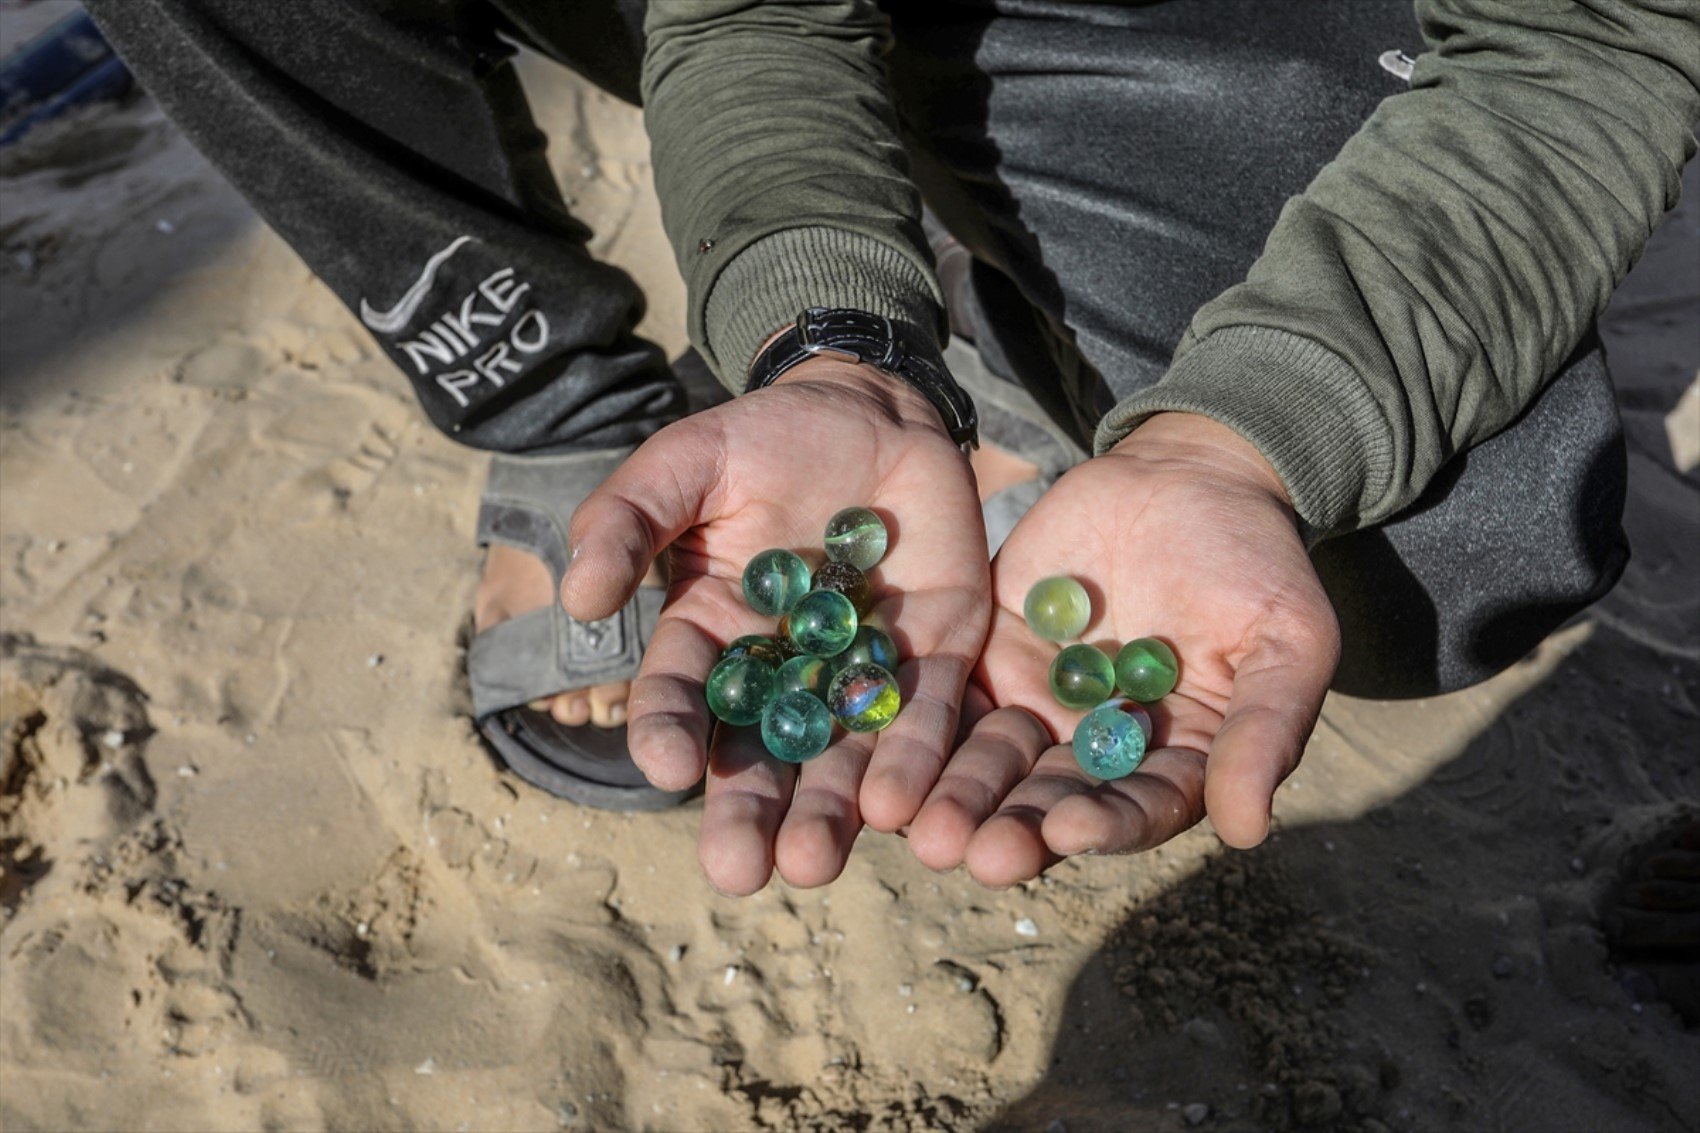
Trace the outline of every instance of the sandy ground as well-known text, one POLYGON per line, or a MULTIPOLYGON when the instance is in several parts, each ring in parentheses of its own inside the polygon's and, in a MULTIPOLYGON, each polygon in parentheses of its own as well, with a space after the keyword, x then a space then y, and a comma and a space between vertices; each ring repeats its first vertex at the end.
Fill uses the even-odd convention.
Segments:
MULTIPOLYGON (((1391 704, 1331 699, 1304 766, 1279 797, 1279 833, 1256 853, 1227 852, 1205 828, 1143 858, 1078 860, 1007 893, 925 871, 895 838, 867 834, 842 880, 827 889, 715 898, 694 866, 695 809, 631 818, 563 805, 500 771, 473 737, 460 661, 479 556, 471 540, 482 461, 434 432, 356 323, 143 98, 37 136, 0 163, 0 534, 3 922, 0 932, 0 1125, 7 1129, 1024 1129, 1672 1129, 1700 1127, 1700 1038, 1608 956, 1595 913, 1629 848, 1700 799, 1700 392, 1700 183, 1620 295, 1607 328, 1631 442, 1630 532, 1636 556, 1619 590, 1496 681, 1437 701, 1391 704)), ((646 332, 681 348, 681 290, 661 237, 636 113, 545 68, 527 67, 563 182, 606 256, 634 273, 653 297, 646 332)))

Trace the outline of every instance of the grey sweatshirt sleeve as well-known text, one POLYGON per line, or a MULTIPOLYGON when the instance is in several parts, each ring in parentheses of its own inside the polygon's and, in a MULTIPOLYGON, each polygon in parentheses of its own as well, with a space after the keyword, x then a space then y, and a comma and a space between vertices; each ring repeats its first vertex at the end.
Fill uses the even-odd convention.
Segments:
POLYGON ((1680 191, 1679 169, 1694 152, 1700 109, 1700 4, 1693 0, 1422 0, 1416 5, 1431 50, 1417 61, 1410 92, 1387 99, 1302 195, 1289 202, 1247 279, 1198 311, 1163 381, 1116 406, 1100 425, 1096 447, 1103 452, 1156 411, 1187 410, 1219 419, 1252 440, 1284 477, 1299 513, 1320 532, 1345 531, 1384 520, 1414 500, 1449 457, 1494 435, 1531 403, 1587 331, 1680 191))
POLYGON ((871 0, 651 0, 647 16, 643 92, 663 219, 687 285, 690 337, 726 385, 738 392, 759 344, 810 305, 853 307, 885 315, 937 338, 943 334, 943 303, 919 220, 921 207, 897 135, 881 58, 889 36, 888 22, 871 0))

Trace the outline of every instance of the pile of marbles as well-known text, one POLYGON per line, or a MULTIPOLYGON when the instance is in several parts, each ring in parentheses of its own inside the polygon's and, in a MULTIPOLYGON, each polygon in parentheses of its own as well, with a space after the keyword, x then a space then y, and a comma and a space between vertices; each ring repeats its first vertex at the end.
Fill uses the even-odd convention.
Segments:
MULTIPOLYGON (((1156 702, 1173 690, 1178 678, 1178 660, 1169 645, 1154 637, 1144 637, 1123 644, 1113 660, 1097 646, 1081 643, 1066 645, 1052 662, 1048 676, 1052 695, 1065 707, 1090 710, 1077 726, 1071 743, 1077 761, 1084 770, 1103 781, 1130 775, 1143 761, 1152 730, 1151 718, 1143 705, 1156 702)), ((1077 580, 1064 576, 1052 576, 1036 583, 1025 598, 1024 615, 1027 625, 1036 635, 1058 644, 1079 637, 1091 620, 1090 596, 1077 580)))
POLYGON ((758 613, 779 619, 777 635, 746 635, 731 642, 708 677, 705 691, 710 710, 720 721, 737 726, 758 725, 768 753, 785 762, 801 763, 820 755, 831 742, 835 722, 854 732, 875 732, 890 724, 902 706, 894 672, 898 663, 896 647, 885 631, 861 622, 871 603, 871 586, 865 573, 883 558, 889 541, 884 523, 868 508, 852 507, 837 512, 825 527, 824 548, 829 561, 812 574, 803 558, 786 549, 764 550, 748 561, 741 580, 745 602, 758 613))

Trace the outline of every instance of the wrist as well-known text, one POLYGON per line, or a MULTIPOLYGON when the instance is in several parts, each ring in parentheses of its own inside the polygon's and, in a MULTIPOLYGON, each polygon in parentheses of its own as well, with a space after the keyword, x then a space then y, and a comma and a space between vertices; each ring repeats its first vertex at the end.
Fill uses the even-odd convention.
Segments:
POLYGON ((1225 424, 1200 414, 1174 411, 1155 414, 1110 449, 1110 454, 1176 458, 1207 464, 1213 477, 1228 476, 1271 497, 1289 512, 1293 510, 1291 496, 1285 483, 1261 451, 1241 434, 1225 424))
POLYGON ((938 411, 920 391, 891 377, 871 364, 825 355, 800 361, 773 380, 771 386, 811 385, 830 388, 850 394, 877 416, 895 423, 924 426, 948 437, 938 411))

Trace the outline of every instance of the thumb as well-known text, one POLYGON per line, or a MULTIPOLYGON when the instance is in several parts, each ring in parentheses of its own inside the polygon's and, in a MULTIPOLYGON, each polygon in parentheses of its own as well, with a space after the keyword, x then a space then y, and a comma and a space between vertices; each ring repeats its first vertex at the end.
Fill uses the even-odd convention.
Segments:
POLYGON ((574 511, 569 530, 570 562, 562 580, 560 598, 569 615, 584 622, 607 617, 619 610, 630 598, 657 555, 690 527, 704 521, 705 511, 722 482, 723 446, 711 433, 690 422, 679 422, 660 431, 639 447, 574 511))
POLYGON ((1229 707, 1212 743, 1206 763, 1205 802, 1212 825, 1225 843, 1241 849, 1261 844, 1269 830, 1273 796, 1278 786, 1297 766, 1317 718, 1338 657, 1337 634, 1332 649, 1325 640, 1307 646, 1289 638, 1264 640, 1238 666, 1229 707))

